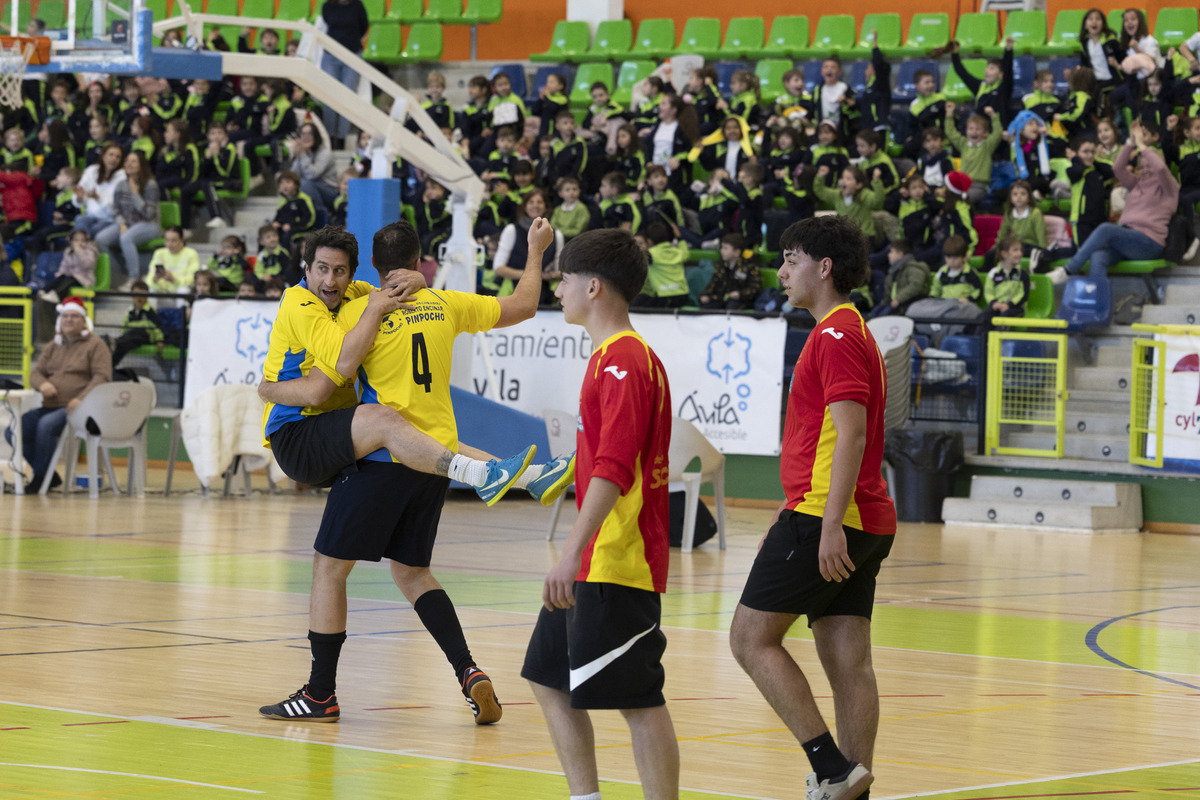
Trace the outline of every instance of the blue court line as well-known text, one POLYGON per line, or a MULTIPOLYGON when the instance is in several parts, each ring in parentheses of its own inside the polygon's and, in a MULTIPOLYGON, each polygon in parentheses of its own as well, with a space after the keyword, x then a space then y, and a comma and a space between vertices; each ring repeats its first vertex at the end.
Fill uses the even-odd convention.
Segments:
POLYGON ((1180 686, 1200 690, 1200 686, 1191 684, 1138 668, 1111 655, 1100 646, 1098 640, 1100 633, 1109 626, 1117 622, 1134 617, 1165 611, 1200 607, 1195 605, 1183 605, 1142 611, 1112 618, 1096 625, 1088 631, 1085 637, 1085 643, 1095 654, 1115 665, 1128 669, 1152 678, 1180 686))
POLYGON ((932 598, 929 600, 937 602, 964 600, 993 599, 1003 599, 1033 597, 1049 597, 1094 594, 1107 594, 1133 592, 1160 591, 1168 591, 1194 589, 1200 588, 1200 585, 1182 585, 1184 586, 1149 587, 1116 589, 1067 591, 1060 592, 1017 594, 967 596, 932 598))

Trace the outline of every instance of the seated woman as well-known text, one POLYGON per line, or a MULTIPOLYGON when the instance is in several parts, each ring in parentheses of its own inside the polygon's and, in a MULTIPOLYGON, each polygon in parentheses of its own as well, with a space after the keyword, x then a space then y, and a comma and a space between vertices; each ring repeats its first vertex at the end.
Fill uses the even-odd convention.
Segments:
MULTIPOLYGON (((527 235, 532 221, 547 214, 547 202, 541 189, 535 189, 525 197, 516 222, 509 224, 502 230, 493 264, 496 279, 502 282, 498 294, 502 296, 511 294, 515 283, 519 281, 524 271, 528 255, 527 235)), ((539 305, 551 305, 555 303, 554 288, 561 276, 558 269, 558 260, 564 245, 564 240, 561 232, 555 231, 554 243, 544 252, 542 264, 542 289, 539 305)))

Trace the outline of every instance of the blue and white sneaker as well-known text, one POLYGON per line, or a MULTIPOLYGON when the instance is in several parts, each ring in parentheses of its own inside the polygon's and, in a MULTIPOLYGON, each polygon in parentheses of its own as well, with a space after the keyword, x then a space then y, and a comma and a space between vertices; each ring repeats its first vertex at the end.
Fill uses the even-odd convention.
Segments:
POLYGON ((545 506, 551 506, 574 481, 575 471, 575 452, 567 455, 560 455, 543 465, 541 475, 528 483, 527 492, 545 506))
POLYGON ((501 499, 530 464, 536 453, 536 445, 530 445, 527 449, 516 455, 506 459, 500 460, 493 459, 487 462, 487 482, 481 487, 476 488, 477 494, 488 506, 492 506, 501 499))

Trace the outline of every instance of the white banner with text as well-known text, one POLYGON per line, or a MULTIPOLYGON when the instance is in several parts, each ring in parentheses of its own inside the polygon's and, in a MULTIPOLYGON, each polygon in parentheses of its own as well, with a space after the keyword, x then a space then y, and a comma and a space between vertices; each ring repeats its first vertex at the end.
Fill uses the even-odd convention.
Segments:
POLYGON ((279 305, 278 300, 266 301, 242 299, 200 299, 193 304, 190 322, 184 407, 189 407, 203 390, 216 385, 238 383, 256 385, 261 381, 263 364, 268 351, 270 333, 279 305))

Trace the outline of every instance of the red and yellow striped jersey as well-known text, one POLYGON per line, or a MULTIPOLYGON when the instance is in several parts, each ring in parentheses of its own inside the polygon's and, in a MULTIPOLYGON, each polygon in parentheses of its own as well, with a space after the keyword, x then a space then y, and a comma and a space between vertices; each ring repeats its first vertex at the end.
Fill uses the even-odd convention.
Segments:
POLYGON ((660 593, 665 591, 669 557, 668 455, 670 442, 672 410, 668 380, 661 362, 645 341, 634 331, 624 331, 604 340, 591 357, 581 390, 576 468, 577 504, 581 509, 591 477, 599 477, 618 485, 622 495, 585 548, 577 580, 618 584, 660 593))
POLYGON ((789 509, 822 518, 829 492, 833 451, 837 438, 828 405, 847 400, 863 405, 867 411, 866 445, 853 495, 842 524, 874 534, 889 535, 896 531, 896 513, 881 472, 884 442, 884 415, 886 404, 886 370, 879 348, 858 311, 850 303, 835 307, 817 325, 806 342, 795 368, 788 401, 781 460, 781 477, 789 509))

